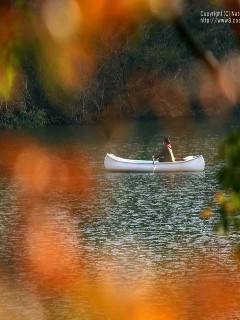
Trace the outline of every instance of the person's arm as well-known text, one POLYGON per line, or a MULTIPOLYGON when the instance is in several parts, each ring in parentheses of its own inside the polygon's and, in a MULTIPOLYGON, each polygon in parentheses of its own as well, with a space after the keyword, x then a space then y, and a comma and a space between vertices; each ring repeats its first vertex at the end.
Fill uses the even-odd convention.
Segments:
POLYGON ((165 149, 163 148, 160 152, 160 153, 154 156, 153 155, 154 160, 157 160, 162 158, 163 159, 164 159, 165 153, 165 149))

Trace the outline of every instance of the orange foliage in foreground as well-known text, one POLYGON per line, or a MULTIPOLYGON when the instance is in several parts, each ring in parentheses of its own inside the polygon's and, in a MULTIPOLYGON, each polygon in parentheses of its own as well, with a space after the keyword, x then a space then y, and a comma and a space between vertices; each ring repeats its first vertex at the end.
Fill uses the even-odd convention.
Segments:
POLYGON ((90 187, 88 178, 90 173, 89 168, 84 162, 81 155, 70 149, 64 150, 60 153, 55 155, 52 151, 42 146, 32 139, 26 136, 18 137, 10 134, 2 135, 2 138, 0 144, 2 164, 9 174, 20 178, 20 180, 27 189, 36 195, 47 195, 50 190, 53 189, 63 190, 69 192, 85 192, 90 187))

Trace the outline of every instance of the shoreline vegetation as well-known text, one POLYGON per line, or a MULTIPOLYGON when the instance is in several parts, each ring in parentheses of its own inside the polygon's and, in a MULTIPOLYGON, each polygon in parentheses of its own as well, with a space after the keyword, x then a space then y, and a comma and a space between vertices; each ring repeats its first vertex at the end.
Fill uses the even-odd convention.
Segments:
MULTIPOLYGON (((99 53, 93 69, 91 62, 78 66, 81 70, 81 76, 73 81, 81 80, 81 85, 69 89, 67 77, 73 77, 66 68, 66 87, 60 86, 56 79, 56 75, 50 77, 47 64, 39 63, 38 51, 38 44, 31 45, 24 49, 18 43, 17 50, 18 67, 15 71, 17 85, 10 99, 0 100, 0 128, 14 129, 23 127, 34 128, 55 124, 81 124, 102 122, 125 118, 135 119, 164 118, 215 116, 223 113, 236 111, 237 103, 230 101, 231 106, 229 110, 229 95, 221 92, 215 88, 214 79, 208 74, 204 61, 199 62, 178 34, 178 30, 173 23, 165 23, 152 17, 144 22, 132 33, 129 29, 124 35, 124 39, 117 44, 109 39, 107 55, 106 48, 99 47, 99 53)), ((232 65, 240 62, 235 59, 237 49, 237 41, 230 26, 225 24, 207 24, 201 22, 201 11, 210 12, 214 7, 191 1, 186 7, 183 19, 194 39, 215 56, 233 76, 236 68, 232 65)), ((98 45, 93 43, 92 47, 98 45)))

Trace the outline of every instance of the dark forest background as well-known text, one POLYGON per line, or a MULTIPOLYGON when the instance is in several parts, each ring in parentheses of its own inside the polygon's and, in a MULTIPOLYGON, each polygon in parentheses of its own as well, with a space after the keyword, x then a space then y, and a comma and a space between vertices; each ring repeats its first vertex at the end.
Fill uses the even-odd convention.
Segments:
MULTIPOLYGON (((107 119, 132 118, 173 117, 194 116, 199 117, 204 116, 204 111, 209 107, 212 117, 220 112, 223 101, 218 101, 219 106, 205 106, 206 102, 199 99, 198 89, 200 80, 204 82, 206 74, 203 64, 197 60, 181 37, 171 21, 163 21, 153 17, 144 20, 133 30, 128 28, 117 44, 111 41, 111 37, 104 39, 105 47, 109 48, 107 54, 96 42, 91 44, 98 56, 95 62, 95 68, 90 78, 88 67, 80 63, 78 67, 85 85, 73 90, 69 90, 56 84, 54 80, 46 83, 46 70, 44 66, 41 67, 38 61, 38 43, 25 46, 21 44, 19 51, 21 56, 18 69, 22 71, 21 85, 16 88, 11 100, 1 99, 1 127, 13 128, 22 126, 35 127, 56 123, 93 123, 107 119)), ((216 58, 222 61, 237 52, 237 43, 234 32, 229 24, 223 23, 201 23, 201 10, 206 11, 222 10, 221 7, 212 6, 206 1, 188 0, 185 5, 181 18, 192 35, 205 49, 212 52, 216 58)))

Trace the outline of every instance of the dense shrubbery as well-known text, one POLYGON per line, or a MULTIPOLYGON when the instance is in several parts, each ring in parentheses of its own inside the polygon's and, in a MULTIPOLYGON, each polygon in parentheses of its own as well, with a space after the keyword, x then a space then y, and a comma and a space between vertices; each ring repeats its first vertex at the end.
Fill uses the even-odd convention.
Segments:
POLYGON ((35 109, 27 111, 26 109, 18 109, 20 110, 13 111, 9 110, 1 113, 0 118, 0 126, 1 128, 12 129, 17 129, 22 127, 27 128, 35 128, 42 127, 46 126, 48 122, 46 112, 42 109, 35 109))

